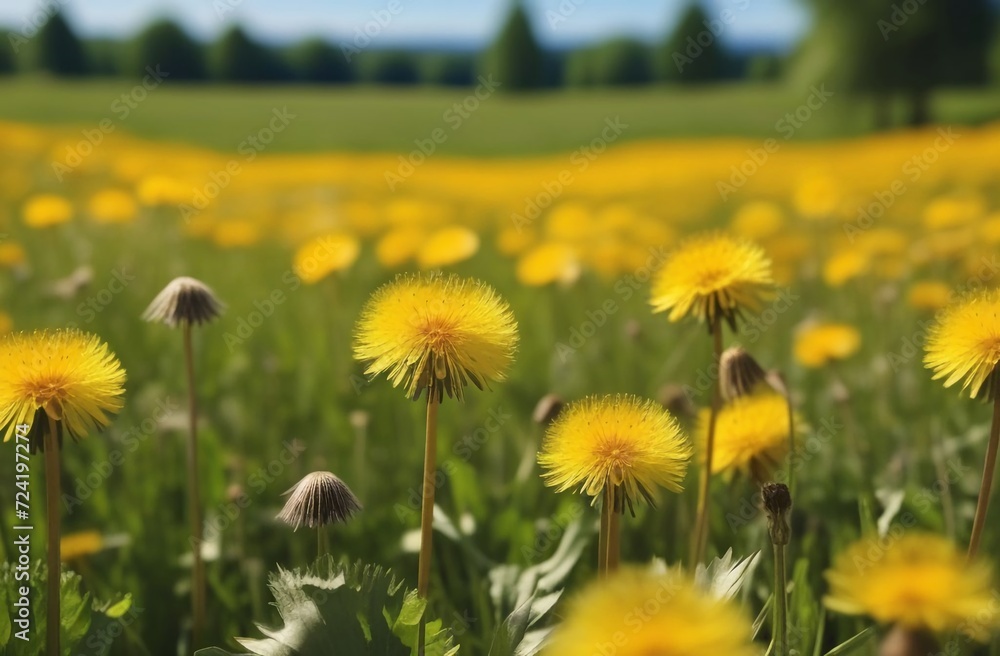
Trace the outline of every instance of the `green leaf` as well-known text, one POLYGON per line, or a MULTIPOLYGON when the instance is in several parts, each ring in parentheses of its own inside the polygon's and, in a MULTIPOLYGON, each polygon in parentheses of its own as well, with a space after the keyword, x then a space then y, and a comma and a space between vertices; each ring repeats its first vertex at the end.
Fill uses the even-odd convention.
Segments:
POLYGON ((850 653, 865 643, 868 639, 874 635, 875 631, 875 627, 868 627, 843 643, 826 653, 826 656, 840 656, 850 653))
MULTIPOLYGON (((337 564, 328 555, 304 570, 279 570, 270 576, 269 585, 283 623, 281 627, 270 628, 257 624, 264 638, 236 638, 237 642, 251 653, 260 656, 353 656, 357 654, 376 654, 380 656, 411 656, 417 653, 420 622, 426 612, 426 602, 413 591, 406 592, 388 569, 364 564, 337 564)), ((426 621, 426 656, 450 656, 458 652, 450 632, 443 627, 440 620, 426 621)), ((218 648, 198 651, 201 656, 236 656, 218 648)))

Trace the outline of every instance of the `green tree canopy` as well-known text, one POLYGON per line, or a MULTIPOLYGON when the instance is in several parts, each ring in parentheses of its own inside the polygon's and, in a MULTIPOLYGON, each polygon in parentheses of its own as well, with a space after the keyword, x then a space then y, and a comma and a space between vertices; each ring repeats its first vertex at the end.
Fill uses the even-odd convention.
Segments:
POLYGON ((544 80, 544 58, 543 53, 535 38, 526 12, 520 4, 516 4, 509 18, 486 56, 485 68, 487 73, 494 75, 501 84, 500 89, 508 91, 523 91, 540 87, 544 80))
POLYGON ((87 59, 82 43, 72 30, 62 14, 57 12, 41 27, 36 38, 36 67, 57 76, 79 76, 88 72, 87 59))
POLYGON ((659 78, 665 81, 688 83, 699 83, 715 81, 723 77, 726 59, 726 52, 718 37, 709 27, 711 21, 699 3, 693 3, 685 11, 676 27, 661 47, 657 58, 659 78))
POLYGON ((239 26, 233 26, 222 35, 213 47, 210 58, 210 70, 214 79, 230 82, 250 82, 275 81, 288 79, 289 73, 281 58, 272 50, 255 41, 239 26))
POLYGON ((205 55, 203 47, 192 39, 179 25, 169 19, 161 19, 147 26, 134 41, 127 73, 140 77, 146 75, 146 68, 160 66, 161 70, 169 74, 171 80, 200 80, 206 77, 205 55))
POLYGON ((646 45, 631 39, 621 38, 606 42, 593 53, 591 65, 595 84, 612 86, 625 85, 639 85, 649 83, 653 77, 651 58, 649 50, 646 45))
POLYGON ((354 76, 353 68, 339 49, 320 39, 311 39, 294 48, 289 53, 289 59, 294 77, 299 80, 317 83, 343 83, 351 81, 354 76))

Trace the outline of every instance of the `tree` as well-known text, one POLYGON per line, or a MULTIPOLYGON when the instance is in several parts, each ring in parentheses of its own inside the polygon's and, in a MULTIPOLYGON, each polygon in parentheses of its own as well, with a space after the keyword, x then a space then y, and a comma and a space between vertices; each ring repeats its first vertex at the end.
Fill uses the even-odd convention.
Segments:
POLYGON ((351 65, 339 49, 320 39, 310 39, 292 50, 289 54, 289 58, 294 77, 299 80, 315 83, 346 83, 353 79, 354 73, 351 65))
POLYGON ((500 89, 507 91, 525 91, 540 87, 544 79, 544 58, 543 53, 535 38, 527 14, 519 2, 514 7, 507 21, 487 55, 485 68, 488 74, 493 74, 500 83, 500 89))
POLYGON ((658 57, 659 76, 660 80, 685 83, 701 83, 715 81, 723 77, 726 60, 726 53, 718 38, 708 26, 711 22, 699 3, 694 3, 687 8, 676 27, 660 49, 658 57))
POLYGON ((414 55, 401 51, 365 52, 358 59, 362 68, 364 80, 378 84, 401 85, 417 84, 420 80, 420 73, 418 64, 414 55))
POLYGON ((622 38, 613 40, 599 47, 593 55, 592 67, 595 84, 612 86, 645 84, 651 81, 653 76, 649 51, 645 45, 635 40, 622 38))
POLYGON ((74 33, 61 13, 57 12, 41 27, 36 38, 37 45, 36 58, 36 67, 57 76, 76 76, 83 75, 88 72, 87 61, 82 43, 74 33))
POLYGON ((446 86, 471 86, 475 80, 475 60, 471 55, 459 54, 439 54, 427 58, 424 63, 424 71, 422 76, 425 82, 446 86))
MULTIPOLYGON (((4 44, 0 49, 0 75, 12 74, 16 69, 14 54, 11 48, 4 44)), ((0 27, 0 34, 6 34, 10 31, 1 27, 0 27)))
POLYGON ((568 54, 565 61, 563 78, 565 86, 574 87, 587 87, 592 86, 596 83, 595 64, 595 58, 596 52, 590 48, 579 48, 568 54))
POLYGON ((147 74, 146 68, 160 66, 162 70, 169 74, 171 80, 200 80, 206 77, 205 54, 201 45, 193 40, 181 27, 172 21, 164 19, 155 22, 144 29, 136 38, 133 44, 133 52, 127 72, 132 75, 141 77, 147 74))
POLYGON ((816 71, 816 77, 855 94, 871 96, 875 101, 876 125, 886 127, 890 121, 888 106, 894 94, 905 94, 910 106, 908 122, 912 125, 922 125, 931 119, 931 94, 934 88, 944 84, 959 85, 982 84, 988 80, 988 53, 996 18, 988 0, 950 0, 946 2, 929 2, 889 0, 813 0, 818 19, 809 42, 834 44, 825 68, 816 71))
POLYGON ((242 83, 286 80, 290 77, 287 68, 275 52, 251 39, 242 28, 233 25, 214 45, 210 60, 213 77, 217 80, 242 83))

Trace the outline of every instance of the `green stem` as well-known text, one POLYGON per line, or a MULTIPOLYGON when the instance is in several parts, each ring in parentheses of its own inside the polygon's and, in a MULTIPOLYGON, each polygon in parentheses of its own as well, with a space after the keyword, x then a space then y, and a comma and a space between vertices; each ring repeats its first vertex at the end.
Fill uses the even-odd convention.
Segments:
MULTIPOLYGON (((431 570, 433 529, 433 515, 435 495, 435 477, 437 442, 437 413, 439 402, 433 386, 427 388, 427 410, 426 415, 424 464, 422 484, 421 537, 418 567, 418 595, 424 599, 428 599, 431 570)), ((418 650, 419 656, 423 656, 425 648, 426 612, 421 618, 419 627, 418 650)))
POLYGON ((988 447, 984 464, 984 470, 981 483, 967 557, 972 560, 977 554, 982 536, 988 509, 997 456, 998 446, 1000 442, 1000 393, 996 393, 994 397, 993 414, 988 447))
POLYGON ((195 650, 202 645, 206 607, 206 588, 204 564, 202 558, 203 529, 201 508, 197 442, 197 405, 195 389, 195 378, 193 362, 192 323, 184 320, 183 325, 185 359, 189 398, 189 433, 187 445, 187 469, 189 508, 189 517, 192 540, 193 567, 192 572, 192 646, 195 650))
POLYGON ((61 654, 60 643, 60 593, 61 571, 60 544, 60 453, 58 437, 58 423, 49 415, 48 420, 48 428, 44 436, 44 461, 46 485, 47 553, 47 612, 46 617, 47 653, 55 655, 61 654))
POLYGON ((716 373, 715 377, 707 437, 705 447, 705 459, 704 468, 700 482, 694 540, 690 566, 693 571, 697 564, 701 561, 707 544, 710 506, 710 490, 713 454, 717 419, 721 403, 721 395, 719 373, 722 350, 722 326, 720 320, 716 320, 712 326, 713 344, 713 360, 716 373))
POLYGON ((610 529, 610 506, 608 488, 606 487, 603 494, 603 498, 601 504, 601 512, 598 551, 598 569, 597 567, 598 578, 604 578, 607 574, 608 552, 610 529))
POLYGON ((774 553, 775 585, 774 626, 775 652, 776 656, 787 656, 787 621, 786 598, 787 585, 785 557, 785 545, 773 544, 774 553))

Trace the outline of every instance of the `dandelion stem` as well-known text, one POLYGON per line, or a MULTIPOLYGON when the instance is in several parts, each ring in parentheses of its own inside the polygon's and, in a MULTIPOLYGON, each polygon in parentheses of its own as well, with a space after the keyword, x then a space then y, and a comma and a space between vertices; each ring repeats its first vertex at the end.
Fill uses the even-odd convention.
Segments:
POLYGON ((57 422, 49 415, 48 420, 48 428, 44 436, 44 462, 46 485, 47 552, 47 613, 46 617, 47 653, 57 655, 61 653, 60 644, 60 593, 61 571, 60 544, 60 457, 57 422))
MULTIPOLYGON (((421 537, 418 567, 418 593, 421 598, 427 599, 429 591, 431 567, 433 528, 433 517, 435 490, 434 480, 435 476, 437 441, 437 414, 439 400, 432 385, 427 391, 427 403, 424 464, 422 488, 421 525, 421 537)), ((423 656, 425 646, 426 612, 420 622, 418 645, 418 655, 423 656)))
POLYGON ((787 634, 786 593, 787 587, 785 555, 785 546, 781 544, 773 544, 775 576, 775 590, 774 622, 775 656, 787 656, 787 634))
POLYGON ((202 526, 197 445, 197 408, 193 359, 192 334, 192 322, 183 320, 184 347, 189 399, 189 433, 187 445, 188 488, 190 525, 192 537, 191 545, 193 558, 192 581, 192 646, 197 649, 201 644, 204 629, 206 605, 205 600, 206 591, 204 565, 202 557, 203 530, 202 526))
POLYGON ((321 558, 329 552, 329 544, 327 532, 325 526, 321 525, 317 527, 317 559, 321 558))
POLYGON ((968 558, 971 559, 975 557, 978 551, 986 518, 994 475, 998 448, 1000 441, 1000 393, 994 395, 993 414, 990 435, 986 456, 981 484, 968 551, 968 558))
POLYGON ((787 408, 789 443, 789 464, 787 472, 788 480, 788 486, 794 499, 795 491, 795 481, 793 461, 795 457, 795 429, 794 410, 791 393, 786 382, 784 392, 787 408))
MULTIPOLYGON (((702 559, 706 546, 708 534, 708 522, 710 499, 709 497, 715 436, 717 419, 721 403, 720 377, 716 374, 715 378, 709 422, 705 447, 705 459, 704 470, 700 481, 693 550, 691 556, 691 566, 692 570, 702 559)), ((719 372, 722 350, 722 326, 721 321, 716 319, 712 327, 714 371, 719 372)))
POLYGON ((620 558, 620 514, 616 510, 616 491, 614 485, 608 485, 608 494, 609 518, 607 556, 607 572, 609 575, 618 569, 620 558))
POLYGON ((600 526, 598 552, 598 577, 603 578, 607 575, 608 555, 609 542, 608 537, 610 533, 610 507, 608 487, 605 487, 601 508, 600 526))

